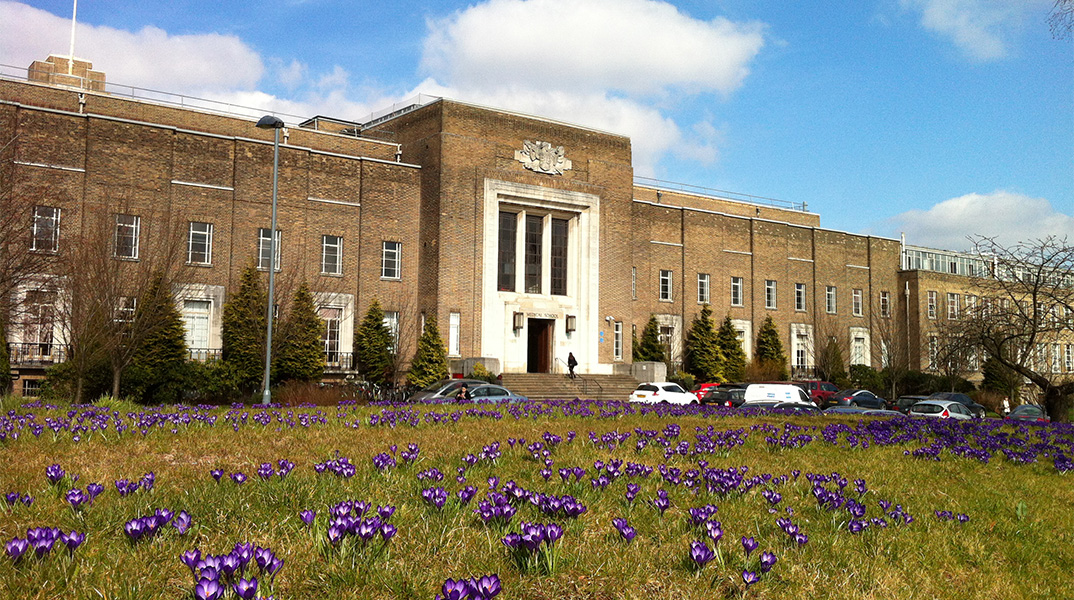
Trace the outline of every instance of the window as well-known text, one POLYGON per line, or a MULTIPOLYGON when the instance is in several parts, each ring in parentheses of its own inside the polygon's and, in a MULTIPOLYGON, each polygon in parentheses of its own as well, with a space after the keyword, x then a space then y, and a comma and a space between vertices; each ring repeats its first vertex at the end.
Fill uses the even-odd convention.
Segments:
POLYGON ((802 312, 806 311, 806 284, 802 283, 795 283, 795 310, 802 312))
POLYGON ((1066 344, 1065 349, 1065 370, 1068 372, 1074 372, 1074 344, 1066 344))
POLYGON ((342 309, 338 307, 321 307, 318 312, 320 318, 324 323, 324 328, 322 331, 322 339, 325 355, 326 365, 340 367, 340 339, 342 315, 342 309))
POLYGON ((542 261, 543 216, 527 215, 526 220, 525 243, 525 293, 541 294, 542 261))
MULTIPOLYGON (((619 321, 614 322, 613 337, 613 358, 616 360, 623 360, 623 323, 619 321)), ((1070 346, 1068 346, 1068 358, 1070 354, 1070 346)))
POLYGON ((960 295, 956 293, 947 293, 947 318, 950 320, 955 320, 959 318, 960 300, 960 295))
POLYGON ((31 290, 26 293, 24 301, 26 309, 23 331, 23 341, 31 345, 29 351, 32 356, 51 356, 55 324, 56 293, 48 290, 31 290))
POLYGON ((139 257, 139 248, 140 216, 131 215, 117 214, 115 217, 115 228, 114 255, 116 258, 137 260, 139 257))
POLYGON ((826 286, 826 312, 830 314, 835 314, 837 311, 837 286, 826 286))
POLYGON ((631 283, 632 299, 637 299, 637 267, 632 267, 631 272, 631 283))
POLYGON ((118 323, 133 323, 137 307, 137 298, 128 296, 119 296, 114 315, 114 321, 118 323))
POLYGON ((43 379, 22 379, 22 397, 39 397, 41 386, 43 379))
MULTIPOLYGON (((264 270, 268 270, 270 263, 274 258, 269 256, 273 245, 269 235, 270 230, 267 228, 259 228, 258 233, 258 269, 264 270)), ((280 257, 281 253, 281 231, 276 229, 275 238, 275 248, 274 259, 275 271, 280 271, 281 267, 280 257)))
POLYGON ((382 244, 382 268, 381 279, 393 279, 397 280, 401 278, 401 242, 391 241, 384 241, 382 244))
POLYGON ((863 289, 852 289, 852 314, 855 316, 863 316, 863 289))
POLYGON ((448 348, 450 356, 461 356, 460 332, 461 326, 461 317, 460 313, 454 312, 449 313, 449 341, 448 348))
POLYGON ((328 275, 342 275, 342 250, 343 238, 339 236, 325 235, 322 238, 322 266, 321 273, 328 275))
POLYGON ((399 336, 399 313, 396 311, 384 311, 383 323, 390 332, 391 336, 391 352, 394 352, 398 346, 399 336))
POLYGON ((55 207, 43 206, 34 206, 31 245, 31 251, 52 252, 58 252, 59 229, 61 209, 55 207))
POLYGON ((939 341, 937 336, 934 335, 929 337, 928 342, 928 356, 929 366, 928 368, 933 370, 937 367, 939 348, 939 341))
POLYGON ((765 303, 766 309, 777 309, 777 300, 776 296, 777 290, 777 284, 775 280, 765 280, 765 303))
POLYGON ((861 336, 855 336, 852 338, 851 349, 851 365, 861 365, 866 364, 866 339, 861 336))
POLYGON ((708 304, 710 301, 710 276, 706 273, 698 273, 698 303, 703 304, 708 304))
POLYGON ((192 222, 190 224, 188 240, 188 263, 198 265, 210 265, 212 257, 212 247, 213 227, 212 223, 192 222))
POLYGON ((516 259, 517 214, 500 211, 499 216, 498 260, 497 287, 499 291, 515 292, 516 280, 516 271, 515 267, 516 259))
POLYGON ((978 298, 976 295, 967 295, 965 299, 965 306, 966 312, 969 317, 973 317, 977 316, 978 298))
POLYGON ((927 317, 930 319, 935 319, 937 315, 937 291, 927 291, 927 317))
POLYGON ((191 350, 203 350, 209 348, 209 329, 211 309, 211 301, 205 300, 188 299, 183 301, 182 317, 184 322, 186 334, 186 345, 191 350))
POLYGON ((1052 353, 1051 370, 1053 373, 1057 373, 1061 372, 1061 348, 1060 344, 1056 343, 1052 345, 1052 353))
POLYGON ((743 279, 740 277, 731 277, 730 302, 732 306, 743 306, 743 279))
POLYGON ((551 265, 550 282, 552 295, 567 295, 567 262, 568 240, 568 220, 552 218, 551 223, 551 265))
POLYGON ((659 299, 662 301, 672 301, 672 271, 668 270, 660 270, 659 299))

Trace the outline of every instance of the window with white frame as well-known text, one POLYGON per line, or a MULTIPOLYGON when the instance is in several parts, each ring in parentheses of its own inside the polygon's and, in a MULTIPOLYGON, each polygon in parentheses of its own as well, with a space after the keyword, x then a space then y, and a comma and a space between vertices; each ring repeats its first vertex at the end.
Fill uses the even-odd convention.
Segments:
POLYGON ((947 293, 947 318, 950 320, 955 320, 959 318, 960 306, 960 295, 956 293, 947 293))
POLYGON ((134 321, 137 308, 137 298, 132 296, 120 296, 116 305, 113 320, 118 323, 131 323, 134 321))
MULTIPOLYGON (((272 252, 273 244, 270 238, 270 228, 259 228, 258 233, 258 269, 264 270, 268 270, 270 266, 270 262, 273 262, 272 252)), ((275 271, 280 271, 281 267, 281 231, 277 229, 275 233, 275 245, 274 261, 275 271)))
POLYGON ((398 346, 399 338, 399 311, 384 311, 383 323, 390 333, 392 342, 391 345, 391 351, 394 352, 398 346))
POLYGON ((397 280, 401 278, 401 242, 391 241, 384 241, 382 244, 382 269, 381 278, 397 280))
POLYGON ((698 303, 703 304, 708 304, 710 301, 710 276, 706 273, 698 273, 698 303))
POLYGON ((322 235, 322 266, 321 273, 327 275, 342 275, 342 250, 343 238, 339 236, 329 235, 322 235))
POLYGON ((854 336, 851 341, 851 364, 856 365, 861 365, 866 364, 866 339, 862 336, 854 336))
POLYGON ((928 337, 928 368, 931 370, 935 370, 938 362, 939 346, 939 340, 937 336, 933 335, 928 337))
POLYGON ((801 312, 806 311, 806 284, 802 283, 795 283, 795 310, 801 312))
POLYGON ((826 293, 825 298, 826 312, 830 314, 835 314, 837 311, 837 286, 826 286, 826 293))
POLYGON ((324 306, 319 308, 318 312, 320 319, 324 322, 324 326, 321 337, 325 354, 326 365, 331 366, 339 366, 340 360, 340 344, 343 309, 339 307, 324 306))
POLYGON ((852 289, 852 314, 855 316, 863 316, 863 289, 852 289))
POLYGON ((730 294, 730 300, 731 306, 743 306, 743 278, 739 277, 731 277, 730 294))
POLYGON ((1061 352, 1061 345, 1057 343, 1052 344, 1051 371, 1054 373, 1061 373, 1061 361, 1062 357, 1061 352))
POLYGON ((975 295, 967 295, 965 299, 965 310, 967 314, 970 318, 977 316, 978 297, 975 295))
POLYGON ((212 253, 213 223, 190 222, 188 241, 188 264, 197 265, 210 265, 212 261, 212 253))
POLYGON ((1065 349, 1065 370, 1068 372, 1074 372, 1074 344, 1066 344, 1065 349))
POLYGON ((211 312, 211 300, 187 299, 183 301, 182 316, 186 333, 185 337, 186 345, 191 351, 210 349, 209 337, 211 312))
POLYGON ((34 206, 31 245, 30 250, 44 252, 58 252, 59 232, 61 209, 56 207, 44 206, 34 206))
POLYGON ((766 309, 777 309, 777 282, 774 280, 765 280, 765 303, 766 309))
POLYGON ((659 299, 662 301, 672 301, 672 270, 660 270, 659 279, 659 299))
POLYGON ((50 290, 28 290, 24 298, 23 333, 23 342, 31 344, 28 350, 32 356, 51 356, 56 322, 56 308, 57 294, 50 290))
POLYGON ((117 258, 135 260, 139 259, 139 249, 140 217, 135 215, 115 214, 114 256, 117 258))
POLYGON ((613 337, 613 358, 616 360, 623 360, 623 323, 619 321, 614 322, 613 337))
POLYGON ((883 318, 889 318, 891 314, 890 292, 886 291, 881 291, 879 297, 879 302, 880 316, 883 318))
POLYGON ((632 299, 637 299, 637 267, 632 267, 631 272, 631 285, 632 299))
POLYGON ((930 319, 935 319, 937 315, 937 291, 927 291, 927 317, 930 319))
POLYGON ((460 342, 461 324, 461 314, 457 312, 451 312, 449 315, 449 336, 448 350, 450 356, 461 356, 461 346, 460 342))

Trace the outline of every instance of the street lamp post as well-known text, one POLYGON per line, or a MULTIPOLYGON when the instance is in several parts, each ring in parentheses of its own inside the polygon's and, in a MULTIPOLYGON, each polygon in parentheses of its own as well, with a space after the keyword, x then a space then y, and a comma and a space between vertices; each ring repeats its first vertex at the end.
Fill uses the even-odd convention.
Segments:
POLYGON ((271 400, 270 380, 273 327, 273 316, 274 285, 276 266, 277 197, 278 183, 278 166, 280 129, 284 127, 284 121, 272 115, 265 115, 256 124, 257 128, 274 129, 274 149, 270 236, 270 249, 267 313, 265 362, 263 382, 262 404, 269 404, 271 400))

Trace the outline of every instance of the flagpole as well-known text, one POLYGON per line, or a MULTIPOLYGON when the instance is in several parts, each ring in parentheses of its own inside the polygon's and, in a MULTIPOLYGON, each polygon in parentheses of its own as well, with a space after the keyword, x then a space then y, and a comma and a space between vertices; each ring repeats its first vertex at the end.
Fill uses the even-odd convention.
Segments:
POLYGON ((75 57, 74 53, 76 25, 77 7, 77 0, 74 0, 74 5, 72 17, 72 21, 70 43, 70 49, 68 69, 68 75, 73 75, 73 64, 75 57))

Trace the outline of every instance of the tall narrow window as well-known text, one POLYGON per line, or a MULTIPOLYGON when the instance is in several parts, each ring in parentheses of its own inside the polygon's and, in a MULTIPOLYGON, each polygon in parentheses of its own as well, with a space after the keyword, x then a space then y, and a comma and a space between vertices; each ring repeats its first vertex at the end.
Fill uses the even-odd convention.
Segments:
POLYGON ((806 285, 803 283, 795 283, 795 310, 801 312, 806 311, 806 285))
POLYGON ((960 295, 956 293, 947 293, 947 318, 950 320, 955 320, 959 318, 960 306, 960 295))
POLYGON ((135 260, 139 258, 139 249, 140 217, 133 215, 117 214, 115 217, 115 227, 114 254, 116 258, 135 260))
POLYGON ((33 214, 31 250, 45 252, 58 252, 60 214, 62 209, 46 206, 35 206, 33 214))
POLYGON ((401 242, 391 241, 384 241, 382 244, 382 268, 381 279, 401 279, 401 242))
POLYGON ((551 223, 551 282, 551 295, 567 295, 568 220, 552 218, 551 223))
POLYGON ((883 318, 889 318, 891 314, 890 307, 890 292, 886 291, 880 291, 879 302, 880 316, 883 318))
POLYGON ((384 311, 383 323, 389 331, 391 335, 391 350, 393 354, 398 347, 399 337, 399 311, 384 311))
MULTIPOLYGON (((270 230, 267 228, 259 228, 258 233, 258 268, 264 270, 268 270, 273 260, 271 254, 273 244, 270 238, 270 230)), ((274 259, 275 271, 280 271, 281 267, 280 256, 281 258, 281 231, 276 229, 275 236, 275 248, 274 259)))
POLYGON ((205 300, 188 299, 183 301, 182 315, 186 333, 186 345, 192 352, 209 349, 209 331, 211 311, 211 301, 205 300))
POLYGON ((835 314, 837 311, 837 286, 826 286, 826 294, 825 298, 826 306, 826 312, 830 314, 835 314))
POLYGON ((322 274, 333 275, 338 275, 342 274, 342 248, 343 238, 339 236, 325 235, 322 238, 322 274))
POLYGON ((501 291, 515 291, 516 281, 516 249, 517 227, 517 214, 500 211, 499 217, 498 262, 497 289, 501 291))
POLYGON ((542 216, 526 215, 525 245, 525 293, 537 294, 541 293, 542 268, 543 220, 542 216))
POLYGON ((338 307, 321 307, 319 310, 319 316, 324 323, 324 328, 322 331, 322 339, 325 355, 326 365, 336 367, 340 366, 340 338, 342 315, 342 309, 338 307))
POLYGON ((1066 344, 1065 349, 1065 369, 1068 373, 1070 372, 1074 372, 1074 344, 1066 344))
POLYGON ((863 316, 863 289, 852 289, 852 314, 855 316, 863 316))
MULTIPOLYGON (((614 322, 613 349, 613 358, 616 360, 623 360, 623 323, 619 321, 614 322)), ((1068 353, 1069 351, 1069 345, 1068 347, 1068 353)))
POLYGON ((731 277, 730 300, 730 304, 733 306, 743 306, 743 279, 740 277, 731 277))
POLYGON ((631 285, 632 299, 637 299, 637 266, 631 268, 631 285))
POLYGON ((698 273, 698 303, 703 304, 708 304, 710 301, 710 276, 706 273, 698 273))
POLYGON ((448 348, 450 356, 461 356, 460 331, 461 333, 461 317, 460 313, 454 312, 449 313, 449 341, 448 348))
POLYGON ((120 296, 116 305, 113 320, 118 323, 133 323, 137 309, 137 298, 132 296, 120 296))
POLYGON ((765 280, 765 303, 766 309, 777 309, 777 282, 774 280, 765 280))
POLYGON ((190 222, 188 242, 188 263, 196 265, 210 265, 212 260, 212 245, 213 227, 212 223, 190 222))
POLYGON ((935 319, 937 315, 937 291, 927 291, 927 317, 930 319, 935 319))
POLYGON ((939 340, 937 336, 933 335, 928 338, 928 353, 929 369, 933 370, 937 368, 939 349, 939 340))
POLYGON ((24 302, 26 309, 23 324, 23 341, 31 345, 28 350, 32 356, 51 356, 55 324, 56 293, 48 290, 31 290, 26 293, 24 302))
POLYGON ((659 299, 662 301, 672 301, 672 270, 660 270, 659 299))

